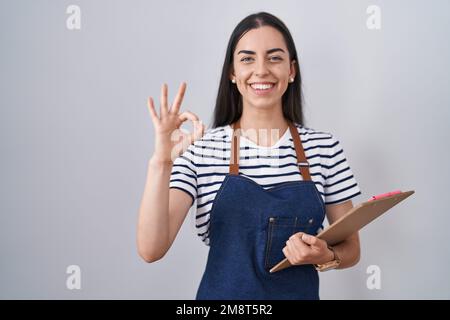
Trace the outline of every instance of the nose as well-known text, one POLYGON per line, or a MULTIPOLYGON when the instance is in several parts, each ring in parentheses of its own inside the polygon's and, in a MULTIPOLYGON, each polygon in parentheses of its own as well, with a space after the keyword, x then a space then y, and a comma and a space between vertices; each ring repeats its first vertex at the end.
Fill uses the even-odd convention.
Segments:
POLYGON ((268 69, 266 64, 266 60, 264 59, 258 59, 257 63, 255 64, 255 68, 254 73, 255 71, 255 76, 260 77, 265 75, 268 74, 268 69))

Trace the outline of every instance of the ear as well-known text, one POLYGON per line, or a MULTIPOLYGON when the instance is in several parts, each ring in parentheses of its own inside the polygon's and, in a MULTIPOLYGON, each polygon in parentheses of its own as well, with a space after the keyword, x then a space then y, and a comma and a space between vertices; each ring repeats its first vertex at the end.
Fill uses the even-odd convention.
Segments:
POLYGON ((230 81, 235 78, 235 76, 234 72, 233 67, 230 67, 230 71, 229 78, 230 81))
POLYGON ((296 60, 292 60, 290 66, 290 77, 295 78, 296 74, 295 64, 297 63, 296 60))

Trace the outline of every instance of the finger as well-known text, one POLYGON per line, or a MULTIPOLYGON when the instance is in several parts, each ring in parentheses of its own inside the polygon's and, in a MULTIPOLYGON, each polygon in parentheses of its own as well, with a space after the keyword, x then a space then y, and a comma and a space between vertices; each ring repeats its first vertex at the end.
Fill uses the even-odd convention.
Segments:
POLYGON ((163 83, 162 87, 161 88, 161 95, 160 100, 161 104, 160 109, 160 113, 161 117, 165 116, 168 112, 168 105, 167 101, 168 93, 168 88, 166 83, 163 83))
POLYGON ((201 120, 200 120, 192 122, 194 123, 194 131, 190 138, 192 141, 192 142, 197 140, 201 138, 204 134, 205 128, 206 128, 204 124, 203 124, 201 120))
POLYGON ((296 233, 289 237, 291 238, 288 239, 295 238, 296 237, 301 238, 303 234, 303 232, 298 232, 296 233))
POLYGON ((202 122, 203 121, 199 120, 198 116, 193 113, 189 111, 186 111, 179 115, 179 119, 181 123, 187 120, 191 120, 193 123, 194 128, 194 132, 188 135, 187 134, 187 139, 191 145, 194 141, 202 137, 204 133, 205 127, 202 122))
POLYGON ((309 245, 302 240, 302 236, 305 234, 302 232, 298 232, 290 237, 289 240, 292 240, 297 246, 302 248, 304 249, 309 248, 309 245))
POLYGON ((187 139, 191 145, 194 141, 195 141, 199 139, 204 135, 205 127, 202 123, 202 121, 200 120, 195 120, 193 121, 194 127, 194 132, 188 135, 187 134, 187 139))
POLYGON ((158 116, 155 110, 154 103, 152 97, 149 97, 147 102, 148 106, 148 107, 152 121, 154 121, 155 122, 159 120, 158 117, 158 116))
POLYGON ((292 265, 296 265, 302 262, 298 255, 293 249, 291 245, 286 245, 282 250, 283 253, 288 260, 292 265))
POLYGON ((173 104, 171 108, 170 109, 170 113, 177 114, 178 114, 181 104, 183 100, 186 89, 187 84, 184 82, 182 82, 179 88, 177 95, 173 104))
POLYGON ((293 257, 288 246, 285 246, 282 250, 282 251, 285 256, 289 261, 292 264, 294 264, 293 257))
POLYGON ((297 258, 303 257, 308 255, 311 248, 306 244, 298 238, 293 238, 286 241, 286 245, 290 248, 291 252, 296 255, 297 258))
POLYGON ((190 120, 194 122, 199 120, 198 116, 193 113, 189 111, 186 111, 179 115, 179 119, 183 122, 187 120, 190 120))
POLYGON ((305 234, 304 233, 301 237, 301 240, 305 243, 311 246, 318 246, 319 239, 316 237, 311 235, 305 234))
POLYGON ((205 130, 205 126, 202 121, 203 120, 193 120, 194 131, 188 137, 191 143, 199 139, 203 136, 205 130))

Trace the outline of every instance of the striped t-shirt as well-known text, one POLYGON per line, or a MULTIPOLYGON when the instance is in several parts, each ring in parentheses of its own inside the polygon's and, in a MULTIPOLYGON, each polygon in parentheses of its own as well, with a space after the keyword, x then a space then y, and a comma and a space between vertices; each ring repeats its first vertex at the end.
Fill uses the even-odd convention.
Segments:
MULTIPOLYGON (((174 160, 169 187, 182 190, 192 197, 192 206, 196 199, 196 222, 197 232, 206 245, 209 245, 209 225, 211 208, 217 192, 229 170, 231 142, 233 130, 230 124, 212 129, 206 130, 202 138, 191 144, 185 152, 174 160)), ((359 187, 350 168, 338 139, 330 133, 318 131, 295 123, 298 132, 309 164, 310 175, 326 205, 343 202, 361 194, 359 187)), ((289 127, 274 145, 267 147, 260 146, 245 137, 241 136, 240 140, 239 163, 239 174, 253 180, 265 189, 271 188, 279 184, 302 179, 299 168, 296 163, 296 153, 289 127)))

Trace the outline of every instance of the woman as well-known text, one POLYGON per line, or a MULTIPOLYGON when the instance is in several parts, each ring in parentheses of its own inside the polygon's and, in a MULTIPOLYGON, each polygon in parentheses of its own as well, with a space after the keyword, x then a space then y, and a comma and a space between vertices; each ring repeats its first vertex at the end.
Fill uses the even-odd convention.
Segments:
POLYGON ((214 115, 213 128, 206 130, 196 115, 187 111, 180 114, 180 107, 187 84, 182 83, 171 109, 167 103, 167 85, 162 86, 160 117, 156 113, 153 100, 149 98, 149 109, 155 129, 155 150, 149 164, 147 181, 140 208, 138 228, 138 251, 144 260, 151 262, 161 259, 171 246, 190 207, 197 200, 196 218, 199 236, 210 248, 206 268, 197 293, 197 299, 319 299, 319 286, 318 271, 334 268, 344 269, 358 263, 360 251, 358 233, 332 248, 316 236, 326 216, 331 224, 353 207, 351 198, 360 195, 360 191, 338 141, 333 135, 303 126, 302 107, 301 78, 295 46, 289 31, 279 19, 268 13, 262 12, 247 17, 237 25, 230 38, 225 59, 214 115), (269 270, 286 257, 293 266, 273 273, 269 270), (190 119, 194 124, 194 133, 189 135, 179 130, 182 123, 190 119))

